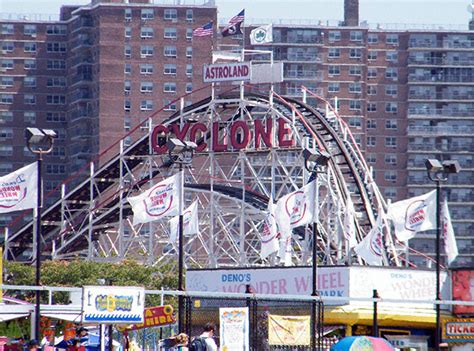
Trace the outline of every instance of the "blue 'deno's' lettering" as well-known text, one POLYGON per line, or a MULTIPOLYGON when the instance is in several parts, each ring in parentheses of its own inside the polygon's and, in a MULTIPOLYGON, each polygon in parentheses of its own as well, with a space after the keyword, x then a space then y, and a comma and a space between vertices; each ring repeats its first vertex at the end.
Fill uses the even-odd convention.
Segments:
POLYGON ((251 280, 251 274, 249 273, 244 274, 240 273, 241 274, 223 274, 221 277, 222 282, 241 282, 239 283, 246 282, 250 282, 251 280))

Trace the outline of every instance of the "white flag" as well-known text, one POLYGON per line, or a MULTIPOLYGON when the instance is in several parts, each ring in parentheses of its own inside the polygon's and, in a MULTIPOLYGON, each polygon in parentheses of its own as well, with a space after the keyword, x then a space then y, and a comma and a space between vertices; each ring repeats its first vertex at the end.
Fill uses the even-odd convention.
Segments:
POLYGON ((137 196, 126 198, 131 205, 134 214, 133 219, 133 225, 141 223, 146 223, 166 217, 179 215, 179 205, 181 197, 182 186, 181 182, 182 176, 182 172, 168 178, 153 186, 148 190, 137 196))
POLYGON ((0 213, 4 213, 35 208, 37 207, 37 196, 38 188, 37 184, 38 180, 37 176, 38 168, 38 163, 35 162, 0 178, 0 213))
POLYGON ((431 192, 405 200, 390 204, 388 208, 388 215, 394 223, 396 236, 398 240, 404 242, 414 237, 417 232, 436 229, 436 190, 431 191, 431 192))
POLYGON ((268 203, 268 212, 265 217, 263 227, 263 231, 261 235, 261 252, 260 254, 263 259, 267 257, 271 254, 279 250, 279 240, 278 242, 279 230, 275 216, 275 210, 276 206, 273 202, 273 200, 271 196, 268 203))
POLYGON ((353 203, 349 195, 346 202, 346 209, 344 215, 344 236, 348 243, 348 247, 351 248, 355 247, 357 244, 356 231, 354 219, 355 215, 355 211, 353 203))
MULTIPOLYGON (((196 199, 189 207, 183 211, 183 234, 187 236, 195 235, 199 233, 198 205, 198 201, 196 199)), ((174 242, 177 240, 179 228, 179 216, 176 216, 169 220, 170 228, 170 241, 174 242)))
POLYGON ((250 36, 251 43, 252 45, 256 45, 273 42, 272 24, 269 25, 261 26, 251 31, 250 36))
POLYGON ((382 265, 383 259, 383 242, 382 238, 383 232, 383 218, 382 211, 379 210, 379 214, 375 225, 364 239, 355 246, 354 250, 367 264, 372 265, 382 265))
POLYGON ((445 199, 443 204, 442 215, 443 235, 445 250, 447 256, 448 264, 450 264, 455 260, 458 255, 458 250, 453 228, 449 211, 448 206, 447 200, 445 199))
POLYGON ((314 213, 315 191, 315 180, 312 181, 298 190, 286 195, 279 199, 277 203, 276 214, 277 223, 283 228, 284 225, 289 224, 290 228, 293 228, 312 223, 314 213))

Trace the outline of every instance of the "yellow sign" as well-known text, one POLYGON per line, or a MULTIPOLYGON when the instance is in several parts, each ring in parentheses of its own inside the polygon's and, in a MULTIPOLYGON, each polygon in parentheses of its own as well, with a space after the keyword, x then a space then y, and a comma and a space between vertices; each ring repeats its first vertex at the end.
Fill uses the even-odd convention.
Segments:
POLYGON ((446 342, 474 342, 474 319, 452 319, 444 322, 442 339, 446 342))
POLYGON ((289 316, 269 315, 268 321, 269 321, 268 329, 269 337, 269 345, 297 345, 310 346, 310 316, 289 316))

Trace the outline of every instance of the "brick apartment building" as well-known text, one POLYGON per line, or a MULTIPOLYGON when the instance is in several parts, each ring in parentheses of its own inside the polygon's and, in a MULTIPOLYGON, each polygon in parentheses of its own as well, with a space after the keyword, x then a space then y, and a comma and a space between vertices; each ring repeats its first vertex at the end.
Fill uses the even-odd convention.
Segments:
MULTIPOLYGON (((87 6, 62 8, 59 21, 1 20, 0 97, 0 174, 5 174, 33 161, 34 157, 24 148, 23 130, 28 126, 36 125, 57 130, 60 137, 46 164, 46 191, 55 186, 69 173, 78 169, 135 125, 174 99, 202 85, 201 65, 210 62, 211 40, 192 37, 192 29, 212 20, 217 24, 217 9, 212 2, 190 6, 179 0, 176 5, 158 5, 146 0, 97 0, 87 6)), ((275 89, 285 96, 301 96, 299 86, 303 85, 334 102, 337 96, 339 113, 348 121, 386 198, 395 201, 426 192, 435 186, 427 178, 424 164, 425 158, 457 159, 464 171, 451 177, 444 188, 448 196, 460 254, 457 266, 473 262, 474 198, 474 144, 474 30, 392 30, 383 26, 373 29, 359 22, 357 0, 350 0, 346 2, 345 20, 336 25, 273 25, 273 43, 254 48, 273 51, 275 60, 284 61, 284 83, 275 89)), ((412 247, 434 257, 434 233, 423 233, 409 243, 412 247)), ((218 36, 219 43, 240 43, 238 37, 222 38, 218 36)), ((7 225, 13 216, 2 216, 0 227, 7 225)), ((410 258, 421 265, 427 264, 422 256, 410 258)), ((178 107, 173 105, 160 115, 165 117, 178 107)), ((194 101, 209 94, 204 90, 194 101)), ((251 48, 250 41, 246 38, 245 48, 251 48)))

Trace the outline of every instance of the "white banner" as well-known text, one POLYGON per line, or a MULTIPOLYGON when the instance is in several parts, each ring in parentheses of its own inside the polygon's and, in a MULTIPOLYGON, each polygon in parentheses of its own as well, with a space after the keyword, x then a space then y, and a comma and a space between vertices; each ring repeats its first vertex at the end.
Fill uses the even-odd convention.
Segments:
POLYGON ((250 36, 251 44, 254 45, 269 43, 273 42, 273 37, 272 24, 268 24, 270 25, 261 26, 256 28, 251 31, 250 36))
POLYGON ((388 208, 388 215, 394 223, 396 236, 399 241, 405 242, 415 236, 417 232, 436 229, 436 190, 431 191, 431 192, 405 200, 390 204, 388 208))
POLYGON ((134 215, 133 218, 133 225, 141 223, 146 223, 167 217, 179 215, 179 203, 181 198, 182 184, 182 175, 181 172, 173 176, 168 178, 153 186, 150 189, 139 195, 134 197, 128 197, 127 200, 131 204, 134 215))
POLYGON ((37 184, 38 180, 37 176, 38 170, 38 163, 36 162, 31 164, 0 178, 0 213, 5 213, 35 208, 37 207, 37 184))
POLYGON ((445 199, 443 205, 442 212, 442 216, 443 236, 444 240, 445 250, 447 257, 448 264, 451 264, 455 260, 458 255, 458 250, 453 228, 449 211, 448 206, 447 199, 445 199))
POLYGON ((349 195, 346 202, 346 210, 344 214, 344 229, 343 227, 344 236, 348 243, 348 247, 351 248, 355 247, 357 245, 356 232, 354 218, 355 211, 352 200, 349 195))
POLYGON ((276 216, 277 223, 289 223, 290 227, 293 228, 309 224, 313 221, 315 194, 315 181, 312 181, 298 190, 286 195, 279 199, 277 203, 276 216))
POLYGON ((220 332, 220 349, 228 351, 249 351, 249 314, 248 307, 236 307, 234 308, 219 308, 220 332))
POLYGON ((369 265, 382 265, 383 259, 383 221, 383 217, 382 212, 379 211, 379 214, 375 226, 371 229, 367 235, 354 249, 357 254, 369 265))
POLYGON ((261 252, 260 254, 262 258, 265 258, 279 249, 279 243, 278 239, 279 229, 275 217, 275 210, 276 206, 273 202, 273 200, 271 196, 268 203, 268 212, 265 217, 263 227, 263 231, 261 234, 261 252))
MULTIPOLYGON (((196 199, 188 208, 184 210, 183 215, 183 234, 189 236, 199 234, 198 202, 196 199)), ((179 223, 179 216, 176 216, 169 220, 170 228, 170 241, 174 242, 178 239, 179 223)))
POLYGON ((131 323, 143 323, 145 293, 144 288, 140 287, 106 286, 83 286, 82 314, 82 323, 111 323, 115 324, 122 323, 130 324, 131 323))

